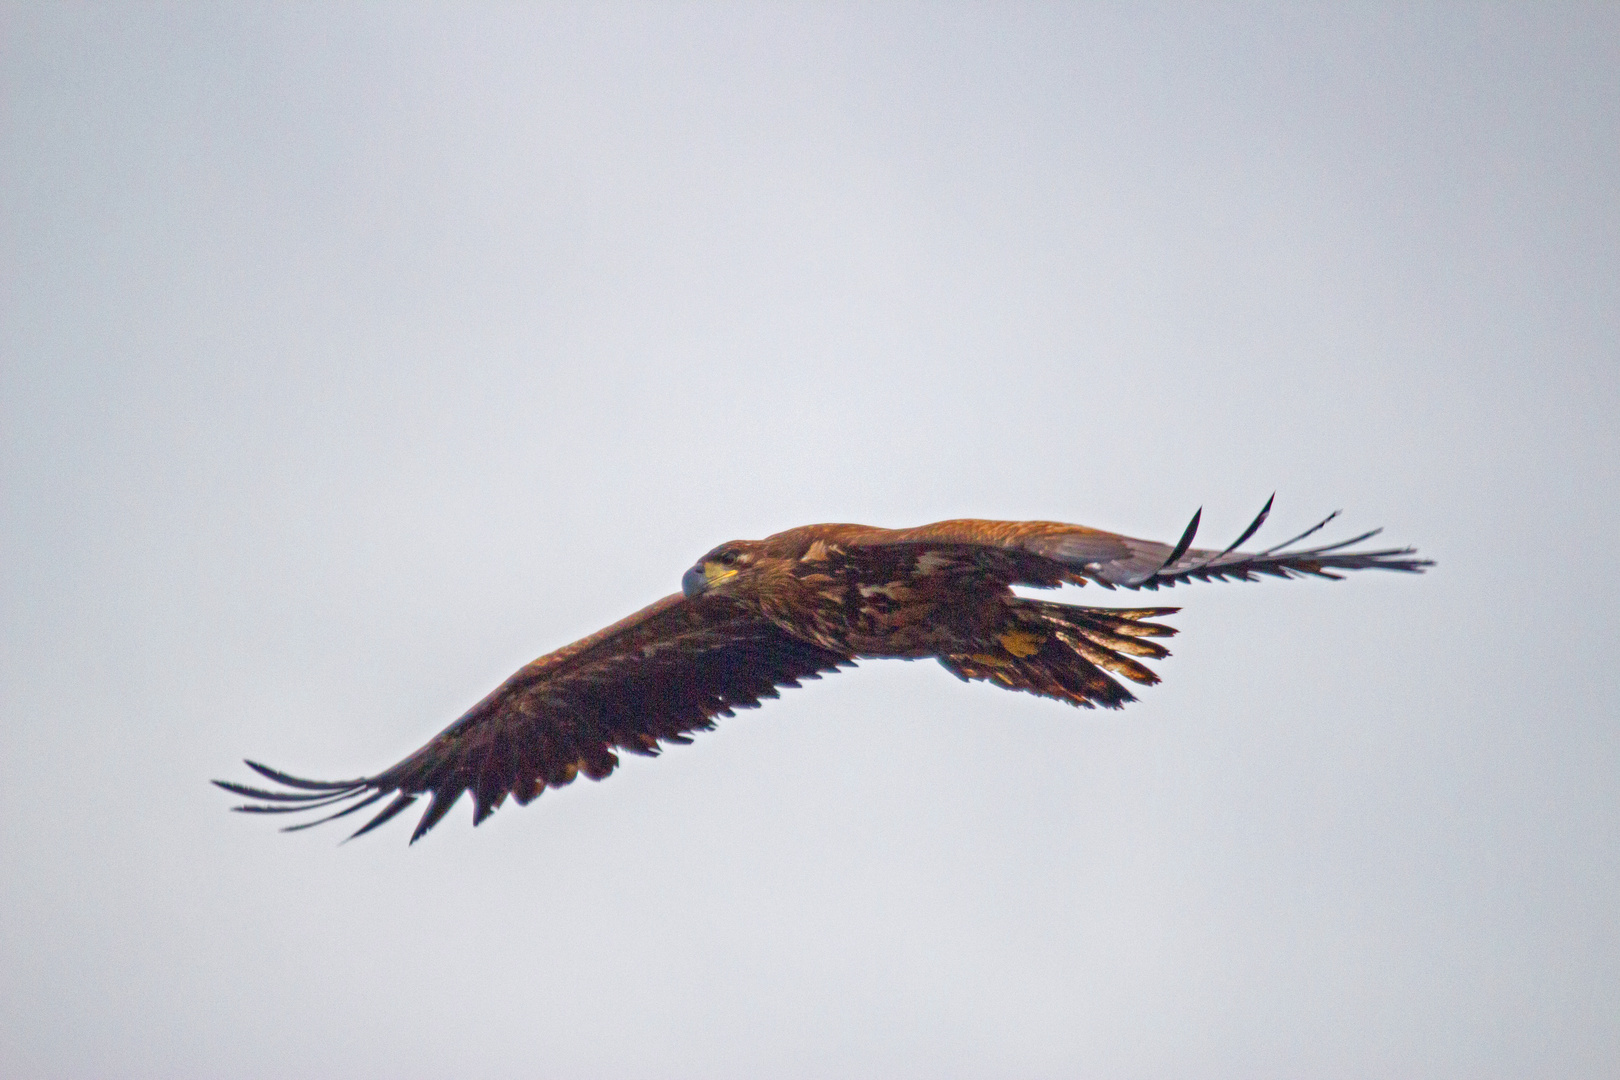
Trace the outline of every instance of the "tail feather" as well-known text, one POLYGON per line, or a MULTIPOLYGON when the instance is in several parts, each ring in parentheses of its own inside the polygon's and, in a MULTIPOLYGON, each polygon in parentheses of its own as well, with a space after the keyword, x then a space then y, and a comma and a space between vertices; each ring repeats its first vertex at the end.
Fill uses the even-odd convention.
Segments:
POLYGON ((1007 689, 1020 690, 1086 707, 1119 708, 1136 698, 1113 675, 1144 685, 1158 683, 1158 675, 1131 657, 1164 658, 1170 651, 1150 638, 1172 636, 1174 628, 1146 620, 1176 612, 1176 608, 1113 609, 1080 607, 1017 597, 1008 604, 1008 619, 982 652, 939 657, 942 665, 962 679, 990 681, 1007 689))
POLYGON ((1142 685, 1152 685, 1159 681, 1158 676, 1143 665, 1103 646, 1096 644, 1086 637, 1059 632, 1058 637, 1078 654, 1094 665, 1142 685))

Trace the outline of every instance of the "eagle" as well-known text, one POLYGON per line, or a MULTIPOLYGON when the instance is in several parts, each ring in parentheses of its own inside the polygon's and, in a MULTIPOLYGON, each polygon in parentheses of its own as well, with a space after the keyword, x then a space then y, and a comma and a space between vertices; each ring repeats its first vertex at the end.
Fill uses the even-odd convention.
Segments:
POLYGON ((1149 591, 1193 581, 1341 577, 1336 571, 1375 569, 1416 573, 1433 564, 1408 548, 1350 551, 1382 530, 1323 546, 1294 547, 1336 518, 1337 512, 1290 540, 1257 553, 1237 550, 1266 522, 1275 496, 1235 541, 1222 550, 1193 549, 1201 508, 1173 546, 1061 522, 957 519, 900 530, 845 523, 811 525, 715 547, 682 575, 681 591, 526 665, 419 750, 376 775, 335 782, 302 779, 249 760, 245 763, 277 790, 217 780, 218 787, 255 801, 233 809, 258 814, 334 811, 282 831, 306 829, 389 800, 348 838, 371 832, 426 795, 429 801, 409 840, 418 841, 469 791, 477 826, 512 796, 520 806, 583 775, 599 781, 616 769, 619 751, 656 756, 664 744, 689 744, 691 733, 714 729, 717 719, 867 658, 934 658, 954 675, 1086 707, 1118 708, 1136 699, 1119 679, 1146 686, 1160 681, 1141 661, 1170 655, 1158 640, 1177 631, 1155 620, 1180 610, 1172 607, 1085 607, 1019 596, 1014 586, 1049 588, 1066 584, 1149 591))

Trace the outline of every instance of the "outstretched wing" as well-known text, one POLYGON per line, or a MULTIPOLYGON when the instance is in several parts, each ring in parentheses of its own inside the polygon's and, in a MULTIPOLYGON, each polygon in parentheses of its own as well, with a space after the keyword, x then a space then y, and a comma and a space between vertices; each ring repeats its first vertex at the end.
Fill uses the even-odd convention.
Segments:
POLYGON ((235 808, 249 813, 283 813, 337 808, 318 820, 288 827, 294 831, 358 811, 393 796, 353 837, 386 823, 424 794, 431 799, 410 839, 413 843, 441 819, 465 791, 473 792, 476 826, 511 795, 524 805, 547 788, 568 784, 580 773, 601 780, 618 765, 617 750, 655 756, 663 743, 690 743, 689 732, 713 729, 715 719, 780 695, 777 689, 854 663, 850 657, 800 641, 722 598, 689 599, 676 593, 593 635, 528 664, 409 758, 374 776, 339 782, 307 781, 250 761, 246 764, 283 788, 273 791, 219 780, 217 786, 258 801, 235 808))
POLYGON ((911 529, 870 531, 846 542, 933 548, 966 548, 973 552, 986 572, 1018 584, 1045 586, 1093 581, 1107 588, 1156 589, 1194 580, 1255 580, 1261 576, 1338 578, 1338 571, 1377 569, 1419 573, 1433 562, 1416 558, 1413 547, 1346 551, 1383 531, 1375 529, 1336 543, 1306 548, 1293 547, 1338 517, 1338 511, 1290 540, 1258 552, 1236 550, 1259 530, 1271 512, 1274 495, 1246 530, 1231 544, 1220 551, 1191 548, 1202 515, 1199 510, 1175 545, 1134 538, 1081 526, 1042 521, 1018 522, 967 520, 946 521, 911 529))

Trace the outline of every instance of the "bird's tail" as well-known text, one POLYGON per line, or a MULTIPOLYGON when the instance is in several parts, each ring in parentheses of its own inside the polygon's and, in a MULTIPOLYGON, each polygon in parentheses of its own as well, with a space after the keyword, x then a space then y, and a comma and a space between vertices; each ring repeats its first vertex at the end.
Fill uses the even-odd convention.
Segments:
POLYGON ((1008 603, 1006 620, 984 652, 939 657, 941 664, 964 681, 982 679, 1003 687, 1055 698, 1078 706, 1118 708, 1136 698, 1113 675, 1144 685, 1158 683, 1158 676, 1132 657, 1157 659, 1169 655, 1167 648, 1150 638, 1173 636, 1176 629, 1146 620, 1179 611, 1170 607, 1130 609, 1080 607, 1019 597, 1008 603))

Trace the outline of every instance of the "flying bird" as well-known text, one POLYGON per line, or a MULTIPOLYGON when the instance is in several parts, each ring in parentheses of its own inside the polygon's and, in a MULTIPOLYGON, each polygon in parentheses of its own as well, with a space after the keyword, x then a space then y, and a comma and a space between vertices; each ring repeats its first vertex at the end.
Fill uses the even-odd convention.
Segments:
POLYGON ((1341 576, 1334 571, 1369 569, 1420 572, 1432 562, 1414 558, 1414 548, 1349 551, 1381 530, 1329 545, 1295 548, 1337 516, 1337 512, 1295 538, 1257 553, 1236 550, 1259 530, 1273 506, 1270 499, 1251 525, 1225 550, 1192 549, 1201 509, 1174 545, 1049 521, 949 520, 904 530, 835 523, 799 527, 756 541, 731 541, 709 551, 682 577, 682 590, 522 668, 418 751, 377 775, 335 782, 305 780, 248 760, 249 767, 281 787, 276 791, 216 779, 217 786, 255 801, 235 810, 271 814, 332 809, 331 814, 283 830, 306 829, 389 800, 349 838, 370 832, 425 796, 430 799, 410 838, 413 843, 439 822, 464 793, 471 792, 476 826, 511 796, 521 805, 582 775, 602 780, 618 765, 617 751, 656 756, 663 744, 683 744, 724 716, 865 658, 935 658, 954 675, 1088 707, 1118 708, 1135 698, 1118 678, 1148 686, 1160 680, 1140 659, 1162 659, 1169 651, 1156 640, 1177 631, 1155 620, 1180 609, 1083 607, 1018 596, 1012 586, 1099 585, 1107 589, 1153 590, 1192 581, 1341 576))

